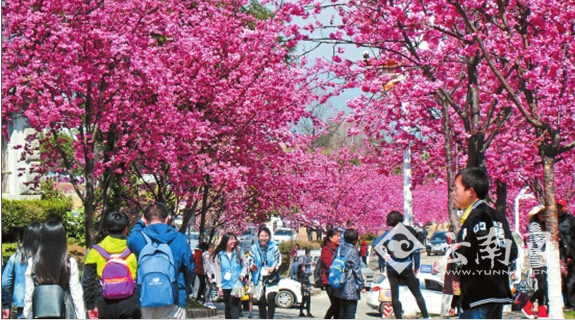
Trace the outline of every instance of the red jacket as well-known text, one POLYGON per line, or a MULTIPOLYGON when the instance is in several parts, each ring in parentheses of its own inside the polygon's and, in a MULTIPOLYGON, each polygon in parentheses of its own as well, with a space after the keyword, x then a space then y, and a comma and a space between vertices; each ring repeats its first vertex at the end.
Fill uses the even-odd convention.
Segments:
POLYGON ((202 258, 203 251, 199 250, 196 250, 194 253, 195 265, 195 270, 197 275, 205 275, 205 272, 203 266, 203 256, 202 258))
POLYGON ((335 250, 336 252, 337 246, 333 243, 328 241, 326 245, 327 246, 322 247, 321 251, 321 255, 320 258, 322 262, 322 269, 323 271, 322 276, 322 280, 323 284, 329 284, 328 278, 329 270, 330 267, 334 258, 335 250))
POLYGON ((367 245, 363 244, 362 243, 360 250, 360 254, 362 257, 367 255, 367 245))

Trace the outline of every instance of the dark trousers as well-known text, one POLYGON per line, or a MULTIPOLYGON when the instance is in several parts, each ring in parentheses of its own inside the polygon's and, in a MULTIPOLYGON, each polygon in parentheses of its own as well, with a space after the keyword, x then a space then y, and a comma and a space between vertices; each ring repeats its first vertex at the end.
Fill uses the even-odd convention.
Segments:
POLYGON ((538 288, 531 296, 530 300, 533 304, 537 300, 539 307, 547 304, 548 293, 547 290, 547 267, 542 267, 540 268, 534 268, 533 271, 535 274, 537 281, 537 286, 538 288))
POLYGON ((305 305, 308 316, 310 314, 311 304, 311 296, 309 295, 302 295, 302 302, 300 305, 300 314, 304 313, 303 312, 304 306, 305 305))
POLYGON ((407 269, 401 272, 401 274, 395 271, 390 268, 387 272, 388 277, 391 289, 392 299, 392 304, 395 316, 399 319, 402 318, 402 311, 401 304, 399 298, 399 285, 406 285, 415 298, 423 318, 427 318, 428 314, 425 302, 420 289, 419 280, 415 276, 411 269, 407 269))
POLYGON ((326 312, 324 319, 340 319, 340 302, 339 298, 335 297, 333 294, 333 289, 330 285, 325 285, 326 292, 330 301, 330 306, 326 312))
POLYGON ((223 289, 224 294, 225 314, 225 318, 228 319, 239 319, 240 315, 240 309, 239 305, 240 301, 240 298, 231 295, 231 289, 223 289))
POLYGON ((563 292, 565 304, 565 308, 575 308, 575 264, 571 262, 568 266, 568 275, 565 277, 563 277, 563 292))
POLYGON ((340 319, 355 319, 357 308, 357 300, 350 300, 340 299, 340 319))
POLYGON ((277 293, 278 292, 272 292, 268 294, 266 299, 265 291, 265 287, 264 289, 264 293, 258 302, 259 313, 260 319, 273 319, 275 314, 275 309, 276 307, 275 300, 277 293))
POLYGON ((367 256, 362 256, 361 258, 365 265, 367 266, 367 256))
POLYGON ((487 304, 483 304, 476 307, 467 309, 463 311, 459 314, 459 319, 501 319, 502 317, 503 305, 496 303, 489 303, 487 304))
POLYGON ((197 276, 198 276, 200 282, 196 299, 198 302, 203 295, 204 297, 204 301, 208 301, 209 300, 205 297, 206 281, 206 277, 207 276, 198 274, 197 276))
POLYGON ((458 295, 453 295, 452 297, 451 308, 455 310, 453 311, 459 311, 460 303, 460 296, 458 295))
POLYGON ((99 297, 97 302, 98 312, 99 319, 138 319, 142 318, 140 306, 139 296, 136 290, 133 295, 129 297, 124 299, 112 300, 106 299, 101 296, 99 297))

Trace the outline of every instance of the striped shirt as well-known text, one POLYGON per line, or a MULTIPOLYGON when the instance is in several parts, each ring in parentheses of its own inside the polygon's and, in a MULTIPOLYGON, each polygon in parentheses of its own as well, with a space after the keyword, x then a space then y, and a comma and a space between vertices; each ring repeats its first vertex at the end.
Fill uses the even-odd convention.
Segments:
POLYGON ((532 268, 540 268, 546 266, 545 257, 545 252, 546 248, 545 245, 546 241, 545 234, 541 229, 541 225, 536 222, 531 222, 528 228, 529 234, 529 241, 528 245, 529 255, 529 261, 532 268))

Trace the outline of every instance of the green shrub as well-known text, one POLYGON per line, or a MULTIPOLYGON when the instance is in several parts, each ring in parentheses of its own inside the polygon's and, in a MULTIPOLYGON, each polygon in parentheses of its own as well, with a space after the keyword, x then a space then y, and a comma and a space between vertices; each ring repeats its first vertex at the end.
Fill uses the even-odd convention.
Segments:
POLYGON ((40 200, 2 200, 2 229, 3 241, 12 242, 19 240, 25 227, 34 222, 43 222, 50 218, 54 218, 65 222, 67 219, 67 213, 72 209, 72 202, 70 198, 51 198, 40 200))

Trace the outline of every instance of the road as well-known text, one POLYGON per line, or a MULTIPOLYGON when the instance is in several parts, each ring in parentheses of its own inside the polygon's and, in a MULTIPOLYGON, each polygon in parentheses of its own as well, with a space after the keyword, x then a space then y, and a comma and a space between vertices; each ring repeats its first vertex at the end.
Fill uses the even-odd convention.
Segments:
MULTIPOLYGON (((323 291, 319 294, 312 296, 311 311, 312 315, 316 318, 323 319, 326 311, 329 306, 329 300, 325 291, 323 291)), ((375 310, 368 307, 365 302, 365 295, 363 295, 362 300, 358 304, 358 309, 356 317, 358 319, 381 319, 381 315, 375 310)), ((288 319, 299 318, 299 306, 295 306, 290 309, 276 309, 275 319, 288 319)), ((224 305, 220 302, 214 303, 218 309, 218 315, 211 319, 224 319, 224 305)), ((254 305, 253 314, 256 320, 258 317, 258 310, 257 305, 254 305)), ((243 318, 247 319, 248 312, 245 310, 243 318)), ((300 319, 309 319, 311 318, 303 317, 300 319)))
MULTIPOLYGON (((329 300, 325 291, 322 291, 311 298, 312 304, 311 314, 316 318, 323 319, 327 309, 330 305, 329 300)), ((362 298, 358 303, 356 319, 381 319, 381 315, 375 310, 367 306, 366 301, 366 295, 362 293, 362 298)), ((275 319, 286 319, 299 318, 299 306, 295 306, 290 309, 276 309, 275 319)), ((422 253, 422 264, 426 264, 433 265, 433 263, 442 257, 438 255, 428 257, 426 253, 422 253)), ((218 315, 212 319, 224 319, 224 305, 220 302, 214 303, 218 309, 218 315)), ((377 272, 377 262, 369 262, 369 266, 377 272)), ((256 319, 258 318, 258 310, 257 305, 254 305, 253 314, 256 319)), ((244 312, 243 318, 247 318, 248 312, 244 312)), ((303 317, 300 319, 309 319, 311 318, 303 317)))

